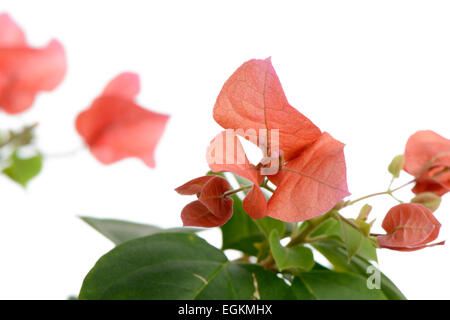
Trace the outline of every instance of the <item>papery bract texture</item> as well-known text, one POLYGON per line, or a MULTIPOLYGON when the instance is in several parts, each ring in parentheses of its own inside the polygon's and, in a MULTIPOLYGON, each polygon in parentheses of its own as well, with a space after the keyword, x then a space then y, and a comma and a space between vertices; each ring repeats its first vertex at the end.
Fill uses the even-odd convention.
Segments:
POLYGON ((289 160, 295 157, 305 147, 317 139, 322 132, 307 118, 289 104, 283 91, 281 84, 269 58, 262 60, 250 60, 237 69, 224 85, 216 101, 213 114, 216 122, 226 129, 240 129, 244 131, 251 129, 257 132, 261 129, 271 130, 279 128, 279 148, 283 153, 284 159, 289 160))
POLYGON ((289 104, 284 94, 281 84, 269 58, 264 60, 250 60, 237 69, 224 85, 214 107, 214 119, 227 130, 218 135, 211 143, 207 156, 210 169, 216 172, 230 171, 249 180, 253 185, 243 202, 244 209, 252 218, 261 218, 267 215, 286 222, 302 221, 323 214, 333 207, 336 203, 349 194, 346 181, 346 169, 342 143, 335 140, 327 133, 322 134, 319 128, 289 104), (237 137, 232 132, 249 140, 263 150, 263 158, 257 166, 250 164, 237 137), (277 188, 268 204, 259 187, 265 175, 277 188))
POLYGON ((343 152, 344 144, 336 140, 327 133, 323 133, 321 137, 306 149, 296 158, 287 163, 287 164, 277 176, 277 182, 278 186, 268 204, 268 215, 277 219, 288 222, 295 222, 307 220, 323 214, 330 210, 334 205, 349 194, 346 179, 346 169, 344 153, 343 152))
POLYGON ((181 214, 182 221, 184 226, 211 227, 216 227, 225 224, 231 217, 233 213, 233 201, 231 198, 227 197, 225 193, 231 189, 231 187, 227 180, 218 176, 211 175, 209 176, 205 176, 194 179, 175 189, 179 193, 184 195, 197 194, 198 200, 192 202, 185 206, 181 214))
POLYGON ((220 226, 226 223, 230 219, 226 217, 217 217, 211 213, 209 209, 198 200, 197 200, 190 203, 184 207, 181 214, 181 218, 183 222, 183 226, 205 227, 207 228, 220 226))
POLYGON ((221 177, 215 176, 211 179, 205 183, 198 198, 211 212, 214 216, 224 218, 227 220, 231 217, 232 211, 232 205, 233 201, 231 198, 224 196, 225 192, 230 190, 231 187, 227 180, 221 177))
POLYGON ((30 48, 26 43, 24 34, 21 30, 6 13, 0 16, 0 108, 6 112, 12 114, 16 114, 25 111, 31 107, 37 94, 41 91, 50 91, 56 88, 61 82, 65 76, 67 65, 65 51, 61 44, 57 41, 53 40, 45 47, 41 49, 30 48))
POLYGON ((199 194, 206 183, 214 177, 213 175, 206 175, 208 176, 204 176, 196 178, 191 180, 179 187, 175 189, 175 191, 182 195, 192 195, 199 194))
POLYGON ((207 150, 207 159, 210 169, 215 172, 232 172, 250 181, 253 185, 243 201, 243 205, 245 212, 255 219, 259 219, 265 216, 267 205, 266 199, 259 186, 263 178, 260 174, 258 169, 254 165, 249 162, 241 143, 233 130, 226 130, 217 135, 211 142, 207 150))
POLYGON ((419 131, 411 136, 408 140, 405 150, 405 163, 404 167, 405 171, 416 177, 416 184, 412 191, 416 194, 428 191, 433 192, 441 196, 450 191, 450 140, 443 137, 432 131, 419 131))
POLYGON ((80 113, 76 120, 76 129, 89 147, 92 154, 103 164, 110 164, 129 157, 135 157, 140 159, 149 167, 155 167, 154 153, 157 145, 165 129, 169 116, 145 109, 135 103, 135 97, 139 91, 139 76, 132 73, 123 73, 116 77, 108 84, 100 97, 96 99, 88 109, 80 113))
POLYGON ((386 235, 379 235, 377 239, 380 247, 401 251, 412 251, 421 249, 429 246, 442 244, 444 242, 428 245, 431 241, 435 240, 438 236, 441 225, 434 216, 432 212, 421 204, 404 203, 396 206, 390 209, 383 221, 382 226, 387 233, 386 235))

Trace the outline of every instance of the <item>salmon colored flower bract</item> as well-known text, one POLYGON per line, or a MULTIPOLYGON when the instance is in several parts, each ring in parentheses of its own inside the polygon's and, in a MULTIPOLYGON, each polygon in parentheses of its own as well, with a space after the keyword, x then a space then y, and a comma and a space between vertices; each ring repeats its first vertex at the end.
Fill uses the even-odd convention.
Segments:
POLYGON ((401 251, 412 251, 431 246, 445 244, 443 242, 432 244, 428 244, 437 238, 441 226, 430 210, 420 204, 405 203, 393 207, 387 214, 383 221, 382 226, 387 233, 386 235, 379 235, 377 239, 380 247, 401 251))
POLYGON ((429 191, 441 196, 450 191, 450 140, 443 137, 432 131, 419 131, 411 136, 408 140, 405 151, 405 159, 404 170, 412 175, 416 177, 416 184, 412 191, 417 194, 429 191))
POLYGON ((349 195, 346 179, 346 168, 343 150, 344 145, 327 133, 323 133, 306 117, 289 105, 270 59, 262 60, 251 60, 245 63, 227 80, 218 97, 214 109, 214 119, 228 131, 219 134, 212 142, 206 154, 210 169, 216 172, 230 171, 247 179, 254 185, 244 200, 244 210, 254 218, 262 218, 266 215, 287 222, 303 221, 323 214, 329 210, 340 200, 349 195), (256 166, 250 164, 237 137, 226 139, 230 129, 257 145, 263 150, 263 160, 256 166), (259 187, 264 175, 278 187, 267 204, 259 187), (276 174, 260 174, 259 170, 275 159, 280 161, 276 174), (271 134, 274 130, 278 134, 278 143, 273 146, 274 142, 271 134), (267 134, 261 138, 258 134, 261 130, 267 134))
POLYGON ((135 99, 140 90, 139 75, 132 73, 122 73, 111 81, 106 87, 103 92, 92 104, 88 109, 80 113, 76 120, 76 129, 89 147, 92 154, 103 164, 110 164, 125 158, 134 157, 141 159, 146 165, 153 168, 155 166, 154 153, 157 145, 164 131, 169 116, 145 109, 136 104, 135 99))
POLYGON ((215 227, 225 224, 230 218, 233 212, 233 200, 225 195, 225 192, 231 189, 231 187, 227 180, 221 177, 213 175, 209 175, 194 179, 175 189, 179 194, 186 195, 197 195, 198 199, 186 205, 182 211, 181 216, 184 226, 215 227))
POLYGON ((57 40, 52 40, 48 45, 41 49, 32 48, 27 45, 24 33, 7 14, 0 14, 0 108, 10 114, 16 114, 25 111, 31 107, 37 94, 41 91, 50 91, 56 88, 60 84, 64 77, 66 72, 66 58, 64 50, 61 44, 57 40))

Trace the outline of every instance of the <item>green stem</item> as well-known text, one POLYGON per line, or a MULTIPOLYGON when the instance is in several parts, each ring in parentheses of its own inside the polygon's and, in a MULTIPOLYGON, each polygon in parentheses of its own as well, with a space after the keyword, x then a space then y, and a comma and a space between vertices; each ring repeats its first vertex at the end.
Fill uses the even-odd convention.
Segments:
POLYGON ((367 195, 356 199, 352 201, 346 203, 344 206, 345 207, 349 206, 366 199, 377 196, 382 195, 388 194, 387 193, 387 191, 382 191, 384 192, 379 192, 367 195))
MULTIPOLYGON (((246 185, 234 190, 231 190, 224 193, 223 196, 228 196, 239 192, 244 191, 253 187, 253 185, 246 185)), ((263 183, 259 186, 273 193, 275 190, 268 186, 267 183, 268 180, 267 179, 263 181, 263 183)))
POLYGON ((231 190, 228 191, 223 194, 224 197, 227 196, 243 191, 248 189, 254 186, 252 185, 246 185, 248 186, 243 186, 237 189, 231 190))
POLYGON ((287 247, 292 247, 305 242, 309 235, 316 231, 319 226, 326 220, 330 217, 331 212, 328 212, 323 215, 316 218, 305 221, 307 225, 304 229, 300 228, 298 233, 292 235, 291 240, 286 246, 287 247))
POLYGON ((269 181, 266 177, 261 184, 260 187, 265 189, 273 193, 276 191, 272 188, 268 186, 268 183, 269 181))
POLYGON ((362 197, 346 203, 344 206, 345 207, 352 205, 360 201, 377 196, 382 195, 388 195, 390 196, 401 203, 401 200, 397 199, 393 194, 393 192, 395 192, 409 185, 410 184, 415 182, 415 179, 412 180, 396 188, 392 189, 391 190, 391 186, 389 187, 387 191, 379 192, 367 195, 362 197))
POLYGON ((395 200, 401 204, 402 202, 403 204, 403 201, 399 199, 391 193, 388 194, 395 200))
POLYGON ((390 182, 390 183, 388 187, 388 191, 389 189, 390 191, 393 184, 394 180, 395 181, 396 178, 393 174, 390 182))
POLYGON ((312 237, 313 238, 306 237, 305 239, 305 243, 311 243, 327 239, 330 237, 327 235, 318 235, 320 236, 312 237))
POLYGON ((450 155, 450 151, 447 151, 437 154, 430 159, 425 165, 416 177, 421 177, 427 170, 431 168, 435 161, 441 157, 446 157, 444 156, 450 155))
POLYGON ((394 189, 389 190, 391 193, 399 190, 415 182, 417 180, 415 179, 412 180, 394 189))
POLYGON ((266 185, 265 185, 261 186, 261 187, 273 193, 276 191, 270 187, 266 185))
POLYGON ((342 220, 341 221, 346 223, 358 231, 362 233, 362 232, 359 226, 352 221, 348 219, 343 216, 338 212, 336 212, 335 215, 338 220, 342 220))
POLYGON ((10 134, 8 138, 0 143, 0 148, 2 148, 6 146, 11 143, 16 142, 14 141, 19 140, 30 133, 36 126, 37 128, 38 123, 35 123, 22 129, 22 131, 16 134, 17 133, 14 133, 10 134))
POLYGON ((70 157, 75 155, 81 151, 82 151, 85 149, 85 145, 80 145, 80 146, 74 149, 66 151, 55 153, 44 153, 43 156, 48 159, 56 159, 70 157))

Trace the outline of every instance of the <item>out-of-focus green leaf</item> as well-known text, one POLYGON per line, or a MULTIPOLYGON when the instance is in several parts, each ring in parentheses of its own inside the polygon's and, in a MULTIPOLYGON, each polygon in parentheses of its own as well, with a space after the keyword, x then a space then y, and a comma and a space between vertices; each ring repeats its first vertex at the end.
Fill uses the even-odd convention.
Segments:
POLYGON ((27 183, 37 175, 38 175, 42 168, 42 155, 38 154, 32 157, 26 158, 20 158, 16 150, 11 156, 8 160, 9 163, 7 167, 3 169, 3 173, 11 179, 26 188, 27 183))

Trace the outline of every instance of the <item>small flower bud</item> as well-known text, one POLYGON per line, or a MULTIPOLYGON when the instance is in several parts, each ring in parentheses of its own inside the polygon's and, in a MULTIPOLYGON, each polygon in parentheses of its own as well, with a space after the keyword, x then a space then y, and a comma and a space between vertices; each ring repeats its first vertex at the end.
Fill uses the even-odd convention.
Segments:
POLYGON ((419 203, 423 205, 427 208, 431 210, 432 212, 436 211, 439 207, 441 202, 441 197, 432 192, 424 192, 419 194, 411 200, 411 203, 419 203))
POLYGON ((395 157, 394 157, 389 166, 388 167, 388 171, 391 173, 394 178, 398 178, 402 169, 404 165, 405 159, 403 155, 399 155, 395 157))
POLYGON ((365 204, 361 209, 359 214, 357 218, 358 221, 366 221, 372 209, 372 206, 365 204))

